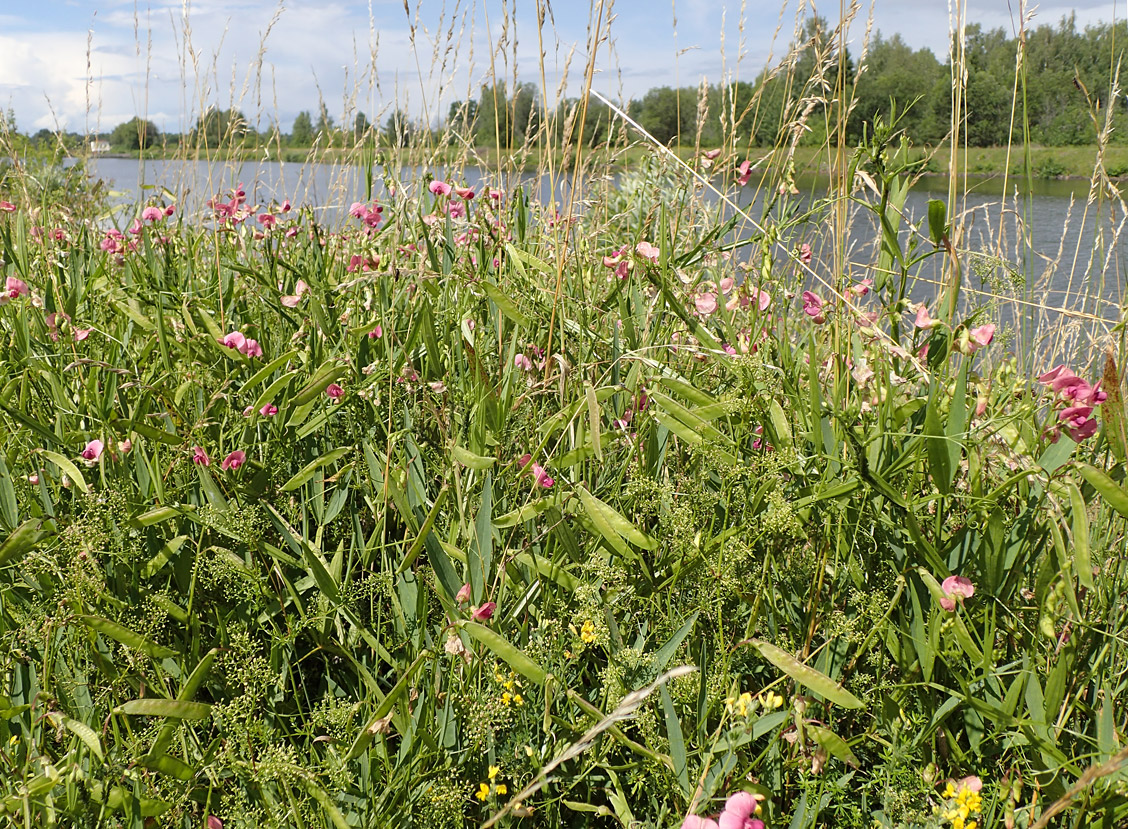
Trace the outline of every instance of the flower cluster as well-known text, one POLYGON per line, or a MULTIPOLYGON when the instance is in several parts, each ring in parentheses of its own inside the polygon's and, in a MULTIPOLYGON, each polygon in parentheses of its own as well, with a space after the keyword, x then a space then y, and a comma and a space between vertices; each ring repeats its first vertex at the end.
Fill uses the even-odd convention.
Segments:
POLYGON ((1058 404, 1064 406, 1057 414, 1058 422, 1048 430, 1052 439, 1055 443, 1063 428, 1073 440, 1079 442, 1095 434, 1097 430, 1097 420, 1092 417, 1095 407, 1107 400, 1107 393, 1100 388, 1100 381, 1091 385, 1062 364, 1037 378, 1040 383, 1052 389, 1056 394, 1058 404))
POLYGON ((488 782, 484 782, 480 783, 479 789, 475 796, 480 802, 485 802, 492 794, 496 796, 504 796, 507 792, 506 784, 494 782, 500 773, 500 767, 491 765, 488 769, 488 782))
POLYGON ((755 816, 761 812, 760 801, 761 797, 741 790, 729 796, 722 812, 716 820, 694 815, 686 816, 682 824, 682 829, 764 829, 764 822, 755 816))
POLYGON ((977 829, 978 823, 974 816, 980 814, 982 807, 981 793, 982 781, 977 776, 970 776, 954 782, 949 782, 942 795, 947 802, 939 811, 942 818, 950 822, 951 829, 977 829))

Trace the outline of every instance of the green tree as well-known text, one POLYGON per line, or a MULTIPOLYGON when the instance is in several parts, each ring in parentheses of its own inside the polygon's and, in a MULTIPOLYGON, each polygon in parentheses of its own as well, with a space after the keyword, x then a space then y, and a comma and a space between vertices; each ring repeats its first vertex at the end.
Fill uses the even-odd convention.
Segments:
POLYGON ((397 108, 388 116, 383 129, 385 143, 390 146, 399 147, 406 147, 410 142, 414 129, 408 116, 405 112, 397 108))
POLYGON ((368 139, 372 124, 363 112, 358 112, 354 118, 353 129, 353 139, 356 144, 360 144, 364 142, 368 139))
POLYGON ((313 141, 313 127, 311 115, 308 111, 301 111, 295 118, 292 128, 289 140, 290 144, 297 147, 310 147, 313 141))
POLYGON ((197 145, 211 148, 241 143, 251 134, 248 121, 241 111, 233 109, 222 110, 210 107, 198 120, 191 137, 197 145))
POLYGON ((123 151, 132 151, 143 150, 152 146, 159 141, 160 132, 154 123, 145 119, 135 117, 119 125, 112 131, 109 140, 113 149, 123 151))

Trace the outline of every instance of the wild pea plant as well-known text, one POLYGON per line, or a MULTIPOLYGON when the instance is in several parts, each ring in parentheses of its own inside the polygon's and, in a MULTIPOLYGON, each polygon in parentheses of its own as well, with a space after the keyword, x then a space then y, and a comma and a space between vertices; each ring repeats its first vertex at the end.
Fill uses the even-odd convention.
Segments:
MULTIPOLYGON (((5 278, 0 494, 4 784, 0 806, 18 825, 317 826, 619 823, 658 826, 1030 824, 1092 767, 1119 759, 1121 648, 1123 403, 1113 361, 1100 383, 1060 367, 1031 384, 993 341, 994 323, 961 304, 958 282, 929 306, 909 306, 904 282, 919 259, 947 255, 944 204, 934 206, 927 239, 907 254, 888 211, 881 261, 908 264, 900 277, 812 283, 824 270, 793 220, 787 188, 762 216, 768 234, 734 237, 681 172, 656 164, 570 222, 542 210, 522 189, 476 192, 447 180, 353 206, 343 227, 325 227, 291 204, 251 205, 241 188, 215 197, 202 217, 153 201, 119 230, 7 201, 0 222, 5 278), (626 193, 655 192, 647 210, 626 193)), ((1120 782, 1109 772, 1079 792, 1086 810, 1121 819, 1120 782)), ((885 192, 904 192, 897 173, 868 168, 885 192)), ((741 177, 740 158, 714 154, 706 160, 741 177)), ((893 212, 896 194, 871 206, 893 212)))

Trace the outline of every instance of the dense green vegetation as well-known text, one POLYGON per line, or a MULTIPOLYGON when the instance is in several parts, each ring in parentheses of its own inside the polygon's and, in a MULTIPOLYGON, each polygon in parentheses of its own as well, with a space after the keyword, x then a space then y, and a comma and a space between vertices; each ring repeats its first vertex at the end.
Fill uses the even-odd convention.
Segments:
MULTIPOLYGON (((1063 366, 1040 377, 1010 350, 1021 332, 1001 323, 1005 290, 984 306, 964 291, 990 275, 982 254, 949 246, 956 230, 939 200, 916 235, 897 234, 908 183, 906 157, 887 129, 864 148, 865 202, 885 228, 868 269, 848 275, 816 232, 830 203, 800 214, 783 170, 768 170, 770 199, 761 216, 726 218, 683 168, 653 159, 611 188, 597 171, 584 212, 533 202, 522 188, 471 193, 454 181, 420 181, 377 205, 371 194, 330 227, 287 204, 249 205, 241 189, 214 197, 205 215, 189 216, 159 198, 114 215, 75 178, 51 184, 17 170, 0 182, 0 429, 0 810, 22 827, 639 826, 790 826, 1034 827, 1057 799, 1074 825, 1122 825, 1128 814, 1125 761, 1125 412, 1118 351, 1094 366, 1069 349, 1063 366), (908 303, 917 272, 936 255, 966 270, 923 306, 908 303)), ((695 159, 731 182, 740 156, 695 159)))

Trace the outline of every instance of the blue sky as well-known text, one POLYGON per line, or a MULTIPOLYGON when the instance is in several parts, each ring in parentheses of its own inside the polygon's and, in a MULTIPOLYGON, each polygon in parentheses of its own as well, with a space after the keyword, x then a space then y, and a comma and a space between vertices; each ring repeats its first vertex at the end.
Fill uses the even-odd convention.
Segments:
MULTIPOLYGON (((138 114, 168 131, 188 129, 205 106, 237 107, 263 128, 274 120, 287 132, 299 110, 316 111, 321 100, 337 121, 361 111, 382 121, 395 103, 430 121, 445 116, 452 101, 472 96, 491 75, 518 80, 540 82, 536 0, 408 0, 410 15, 399 0, 0 0, 0 108, 13 110, 21 132, 61 126, 72 131, 104 132, 138 114)), ((597 50, 595 87, 615 101, 640 95, 651 87, 750 78, 785 53, 799 18, 810 14, 811 4, 800 0, 616 0, 609 32, 597 50)), ((551 102, 561 88, 573 95, 581 87, 591 4, 577 0, 547 0, 552 13, 543 30, 544 72, 551 102)), ((948 46, 949 10, 946 0, 873 0, 873 28, 888 36, 897 31, 913 47, 929 47, 943 58, 948 46)), ((1068 6, 1052 0, 1037 7, 1032 24, 1053 23, 1073 11, 1080 25, 1123 19, 1126 0, 1080 0, 1068 6)), ((1018 26, 1019 0, 967 0, 968 21, 1013 32, 1018 26)), ((860 51, 871 6, 864 5, 848 31, 853 53, 860 51)), ((817 9, 837 23, 839 4, 817 9)))

